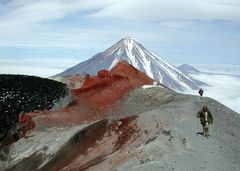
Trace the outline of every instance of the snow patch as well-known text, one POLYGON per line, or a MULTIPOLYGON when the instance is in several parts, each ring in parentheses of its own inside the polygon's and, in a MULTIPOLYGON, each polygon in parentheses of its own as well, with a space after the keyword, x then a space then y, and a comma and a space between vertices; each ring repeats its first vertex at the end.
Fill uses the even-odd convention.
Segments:
POLYGON ((142 88, 145 89, 155 87, 159 87, 164 88, 164 87, 160 85, 156 85, 158 84, 157 81, 154 81, 152 85, 143 85, 142 88))

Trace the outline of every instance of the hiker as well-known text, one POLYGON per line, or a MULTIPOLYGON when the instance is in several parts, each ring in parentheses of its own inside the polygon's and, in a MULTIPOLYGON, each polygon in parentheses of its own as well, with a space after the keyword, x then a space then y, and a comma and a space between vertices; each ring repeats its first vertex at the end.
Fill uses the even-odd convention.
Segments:
POLYGON ((209 134, 209 130, 208 125, 212 124, 213 122, 213 118, 211 113, 208 109, 207 105, 204 105, 202 109, 197 113, 197 118, 200 118, 201 123, 203 127, 203 135, 204 137, 208 137, 210 136, 209 134))
POLYGON ((201 90, 200 88, 199 92, 198 92, 201 97, 201 101, 202 100, 203 92, 202 88, 201 90))

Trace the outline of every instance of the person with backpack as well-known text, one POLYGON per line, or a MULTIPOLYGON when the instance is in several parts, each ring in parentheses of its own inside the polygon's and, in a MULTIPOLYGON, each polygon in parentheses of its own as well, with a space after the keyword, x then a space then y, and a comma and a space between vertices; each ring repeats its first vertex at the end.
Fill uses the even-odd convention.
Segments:
POLYGON ((202 125, 203 129, 203 135, 204 137, 208 137, 210 136, 209 133, 209 128, 208 126, 213 123, 213 119, 212 115, 207 106, 208 105, 203 105, 202 109, 197 113, 197 118, 200 118, 200 121, 202 125))
POLYGON ((199 98, 202 100, 203 93, 203 89, 200 89, 198 92, 201 97, 199 98))

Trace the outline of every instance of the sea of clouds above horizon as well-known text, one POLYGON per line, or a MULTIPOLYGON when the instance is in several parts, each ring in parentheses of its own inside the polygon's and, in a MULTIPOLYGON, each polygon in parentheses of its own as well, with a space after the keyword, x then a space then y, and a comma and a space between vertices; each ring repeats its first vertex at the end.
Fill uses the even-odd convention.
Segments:
POLYGON ((59 59, 55 58, 49 58, 29 59, 23 59, 19 60, 15 59, 15 60, 4 58, 6 59, 0 59, 0 74, 15 74, 32 75, 47 78, 55 75, 60 73, 69 68, 79 63, 79 59, 73 59, 63 58, 59 59))
POLYGON ((192 74, 191 76, 196 79, 200 80, 210 85, 211 86, 204 86, 203 88, 204 92, 204 96, 206 96, 212 98, 216 100, 240 114, 240 71, 240 65, 201 65, 203 66, 196 68, 201 70, 202 72, 201 67, 205 72, 198 74, 192 74))

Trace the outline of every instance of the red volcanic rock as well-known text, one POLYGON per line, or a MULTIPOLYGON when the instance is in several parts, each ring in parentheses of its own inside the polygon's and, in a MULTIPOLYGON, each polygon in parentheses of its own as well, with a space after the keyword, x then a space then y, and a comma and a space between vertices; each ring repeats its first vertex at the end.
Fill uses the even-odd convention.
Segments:
POLYGON ((25 113, 23 112, 22 111, 19 115, 19 122, 21 122, 23 126, 22 133, 24 136, 27 132, 28 131, 35 128, 36 126, 31 117, 25 113))
POLYGON ((110 106, 118 100, 120 99, 128 93, 131 89, 147 84, 152 84, 153 80, 143 73, 139 71, 135 68, 126 62, 124 61, 123 61, 119 63, 110 71, 103 70, 98 72, 98 76, 96 77, 90 77, 86 79, 83 85, 80 89, 75 90, 75 94, 76 93, 78 97, 83 98, 86 103, 93 107, 100 107, 105 108, 108 106, 110 106))
POLYGON ((152 84, 153 80, 143 73, 139 71, 129 64, 124 61, 119 63, 110 71, 103 70, 98 72, 98 75, 95 77, 87 77, 83 84, 81 88, 72 90, 72 96, 73 100, 71 104, 67 107, 63 109, 55 111, 41 111, 37 113, 28 113, 27 115, 31 117, 35 121, 36 127, 47 126, 64 126, 83 123, 84 122, 92 121, 106 117, 109 113, 108 110, 110 109, 131 90, 137 87, 147 84, 152 84))
POLYGON ((70 139, 68 143, 59 150, 55 157, 44 166, 41 170, 50 170, 54 171, 63 170, 84 170, 104 160, 106 156, 115 152, 125 145, 129 142, 134 140, 138 137, 139 129, 136 122, 136 116, 131 116, 126 118, 121 119, 118 121, 114 121, 113 123, 109 123, 107 119, 102 120, 95 123, 87 127, 79 132, 70 139))
POLYGON ((98 72, 97 76, 100 77, 109 77, 111 74, 111 72, 107 70, 102 70, 98 71, 98 72))
POLYGON ((153 82, 154 81, 150 78, 144 73, 138 70, 127 62, 128 61, 121 61, 123 62, 119 62, 111 71, 111 73, 115 75, 115 74, 120 75, 124 77, 128 77, 132 85, 138 86, 143 84, 152 84, 153 82))

